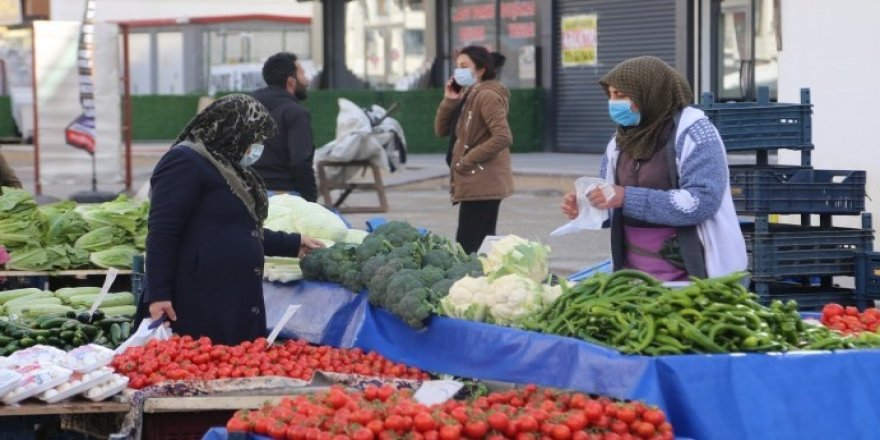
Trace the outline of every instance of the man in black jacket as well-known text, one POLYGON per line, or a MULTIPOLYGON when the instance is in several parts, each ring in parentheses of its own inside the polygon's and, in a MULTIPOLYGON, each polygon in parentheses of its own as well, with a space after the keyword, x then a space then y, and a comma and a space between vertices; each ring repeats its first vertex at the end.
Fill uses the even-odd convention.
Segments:
POLYGON ((313 202, 317 200, 317 188, 313 166, 314 150, 309 110, 300 103, 307 95, 308 80, 295 54, 282 52, 272 56, 263 64, 262 75, 268 86, 252 93, 253 97, 262 103, 268 110, 280 129, 278 134, 265 141, 263 154, 252 167, 265 181, 267 189, 271 192, 297 193, 306 200, 313 202))

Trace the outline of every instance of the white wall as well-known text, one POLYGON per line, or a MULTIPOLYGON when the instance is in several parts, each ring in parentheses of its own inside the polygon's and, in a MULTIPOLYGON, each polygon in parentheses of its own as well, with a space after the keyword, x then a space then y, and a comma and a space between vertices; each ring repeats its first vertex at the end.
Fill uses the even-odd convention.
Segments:
MULTIPOLYGON (((799 102, 800 87, 810 87, 813 107, 813 166, 818 169, 859 169, 867 171, 867 210, 873 214, 875 228, 880 227, 880 138, 875 132, 880 123, 880 111, 876 105, 880 100, 880 51, 877 46, 880 39, 880 0, 848 0, 844 2, 832 2, 825 0, 783 0, 781 4, 782 50, 779 57, 779 102, 799 102)), ((780 163, 798 163, 798 153, 783 150, 780 154, 780 163)), ((858 227, 860 223, 856 217, 846 217, 841 221, 835 220, 835 225, 858 227)))
MULTIPOLYGON (((294 0, 129 0, 98 0, 96 7, 96 20, 102 21, 141 20, 150 19, 251 14, 264 14, 311 17, 313 9, 311 2, 301 2, 294 0)), ((51 0, 50 19, 55 20, 67 20, 78 21, 82 19, 84 0, 51 0)))

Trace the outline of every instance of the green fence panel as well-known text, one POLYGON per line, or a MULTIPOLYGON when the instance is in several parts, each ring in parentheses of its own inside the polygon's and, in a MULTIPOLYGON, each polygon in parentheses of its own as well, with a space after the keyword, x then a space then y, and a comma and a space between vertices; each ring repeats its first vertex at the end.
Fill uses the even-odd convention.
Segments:
MULTIPOLYGON (((436 109, 442 98, 442 89, 428 89, 411 91, 333 90, 315 90, 309 92, 309 98, 303 103, 310 109, 315 146, 320 147, 335 139, 336 121, 339 108, 337 99, 345 98, 364 108, 374 104, 387 108, 396 101, 401 107, 394 116, 401 124, 404 129, 409 151, 413 153, 444 153, 447 146, 447 139, 434 136, 433 122, 436 109)), ((162 95, 132 96, 133 118, 133 136, 135 140, 173 140, 196 111, 199 97, 190 95, 178 96, 162 95)), ((541 141, 542 131, 541 119, 542 91, 538 89, 520 89, 511 91, 509 120, 514 139, 512 150, 516 152, 542 151, 541 141)))
POLYGON ((8 96, 0 96, 0 138, 16 137, 18 135, 12 114, 11 103, 11 98, 8 96))
POLYGON ((174 140, 183 128, 196 113, 198 106, 199 95, 137 95, 132 97, 132 138, 139 141, 150 140, 174 140))

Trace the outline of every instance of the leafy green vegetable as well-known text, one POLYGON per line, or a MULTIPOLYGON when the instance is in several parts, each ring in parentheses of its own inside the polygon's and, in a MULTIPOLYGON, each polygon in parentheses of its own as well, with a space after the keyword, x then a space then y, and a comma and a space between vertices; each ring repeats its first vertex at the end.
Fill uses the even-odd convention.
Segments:
POLYGON ((89 227, 87 223, 74 209, 75 205, 71 204, 63 204, 66 208, 59 206, 48 205, 39 209, 46 215, 48 223, 48 230, 44 241, 49 244, 68 244, 73 245, 77 239, 89 232, 89 227))
POLYGON ((38 246, 28 246, 11 252, 9 261, 6 263, 6 267, 11 270, 34 271, 42 271, 49 270, 52 266, 46 249, 38 246))
POLYGON ((149 210, 149 205, 145 203, 141 203, 131 200, 125 195, 120 195, 115 200, 95 206, 81 205, 76 207, 76 211, 79 212, 92 229, 95 229, 107 226, 116 226, 123 229, 133 235, 137 233, 146 223, 149 210))
POLYGON ((91 252, 96 252, 106 250, 114 246, 130 244, 132 241, 126 231, 118 227, 112 226, 105 226, 93 230, 83 235, 75 241, 75 247, 91 252))
POLYGON ((106 250, 91 253, 90 260, 96 266, 107 269, 113 267, 124 269, 131 267, 133 258, 141 253, 137 249, 129 245, 115 246, 106 250))

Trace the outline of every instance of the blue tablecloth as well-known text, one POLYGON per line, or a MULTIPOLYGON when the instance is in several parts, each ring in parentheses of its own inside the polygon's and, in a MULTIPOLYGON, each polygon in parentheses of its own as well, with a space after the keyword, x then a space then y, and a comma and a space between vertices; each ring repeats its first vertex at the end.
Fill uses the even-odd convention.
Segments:
POLYGON ((330 316, 329 325, 318 328, 306 328, 305 322, 290 323, 285 329, 288 337, 300 336, 317 343, 374 350, 395 361, 402 362, 430 371, 519 383, 532 383, 607 395, 625 399, 638 399, 663 407, 678 434, 697 439, 798 439, 813 438, 870 439, 880 438, 880 365, 880 351, 804 352, 789 354, 753 354, 668 356, 660 357, 625 356, 614 351, 578 340, 441 317, 432 317, 427 328, 416 331, 388 312, 367 306, 364 295, 354 295, 335 284, 300 282, 292 286, 274 286, 274 300, 307 303, 320 310, 310 310, 300 318, 317 325, 316 316, 330 316))

